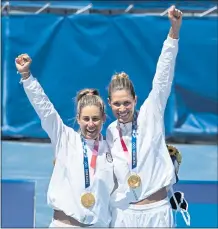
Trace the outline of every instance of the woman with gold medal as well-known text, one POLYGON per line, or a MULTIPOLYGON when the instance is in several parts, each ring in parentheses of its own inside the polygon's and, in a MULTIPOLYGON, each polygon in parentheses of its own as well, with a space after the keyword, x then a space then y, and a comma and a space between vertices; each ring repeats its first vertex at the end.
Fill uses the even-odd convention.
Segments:
POLYGON ((174 70, 178 48, 178 41, 180 28, 182 20, 182 12, 173 6, 168 9, 168 15, 171 26, 169 33, 165 41, 157 64, 156 73, 153 80, 152 89, 148 97, 144 102, 138 113, 135 109, 137 98, 133 85, 127 74, 123 72, 114 75, 109 85, 108 94, 108 102, 117 120, 109 125, 106 138, 110 147, 114 162, 114 170, 117 180, 117 188, 113 193, 111 199, 112 218, 111 227, 174 227, 174 222, 172 208, 167 194, 168 188, 176 182, 175 170, 167 149, 165 141, 164 124, 164 112, 174 76, 174 70))
POLYGON ((109 150, 108 145, 101 135, 102 126, 105 120, 105 106, 97 90, 93 89, 85 89, 79 92, 77 96, 77 121, 80 127, 80 133, 65 125, 51 102, 44 92, 37 79, 33 77, 30 71, 31 58, 26 54, 22 54, 15 59, 15 64, 18 71, 21 75, 21 80, 26 94, 30 102, 40 118, 43 129, 47 132, 55 151, 55 163, 47 194, 47 201, 50 207, 54 209, 53 219, 49 227, 108 227, 111 219, 111 216, 109 207, 110 195, 114 187, 113 168, 112 157, 109 150))

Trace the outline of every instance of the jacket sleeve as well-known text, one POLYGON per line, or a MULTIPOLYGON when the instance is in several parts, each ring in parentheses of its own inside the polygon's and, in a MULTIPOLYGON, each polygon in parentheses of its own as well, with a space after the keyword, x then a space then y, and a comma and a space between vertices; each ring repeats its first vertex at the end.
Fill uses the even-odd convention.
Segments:
POLYGON ((157 64, 156 71, 153 81, 152 85, 152 89, 148 97, 145 101, 141 107, 140 112, 141 119, 143 119, 144 114, 143 110, 145 109, 147 103, 151 104, 156 115, 161 118, 163 117, 168 98, 170 94, 173 80, 174 76, 174 71, 177 53, 178 53, 178 41, 177 39, 173 39, 168 36, 166 40, 164 42, 162 50, 157 64))
POLYGON ((62 120, 49 99, 46 94, 45 94, 43 89, 39 83, 36 78, 35 79, 32 75, 27 79, 22 81, 25 92, 29 100, 39 117, 40 118, 42 127, 46 132, 51 140, 53 147, 54 145, 55 149, 58 143, 61 138, 62 133, 64 132, 65 126, 62 120))

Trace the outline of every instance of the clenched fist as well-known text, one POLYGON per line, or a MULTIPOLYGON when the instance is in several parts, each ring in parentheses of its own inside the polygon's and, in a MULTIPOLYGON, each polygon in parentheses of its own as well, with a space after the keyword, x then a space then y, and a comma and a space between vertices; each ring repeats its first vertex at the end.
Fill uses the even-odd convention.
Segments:
POLYGON ((22 76, 24 78, 25 78, 29 75, 29 71, 31 70, 29 70, 32 60, 29 56, 28 54, 22 54, 20 55, 15 59, 15 63, 17 70, 22 76))
POLYGON ((176 9, 174 5, 170 7, 168 11, 168 16, 171 23, 171 30, 169 34, 172 38, 177 39, 179 37, 179 33, 182 21, 182 12, 180 10, 176 9))

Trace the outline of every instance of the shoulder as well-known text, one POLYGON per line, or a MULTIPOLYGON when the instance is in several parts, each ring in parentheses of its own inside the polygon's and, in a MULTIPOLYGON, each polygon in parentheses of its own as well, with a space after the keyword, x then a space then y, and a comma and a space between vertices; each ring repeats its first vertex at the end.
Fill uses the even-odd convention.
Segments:
POLYGON ((115 121, 111 123, 108 127, 109 128, 116 128, 117 124, 117 120, 115 120, 115 121))
POLYGON ((112 148, 114 140, 115 139, 116 139, 118 131, 117 130, 117 121, 115 121, 109 125, 106 132, 106 140, 109 145, 110 148, 112 148))
POLYGON ((71 137, 76 137, 74 138, 78 141, 81 141, 81 136, 80 138, 81 135, 79 129, 78 131, 71 127, 67 125, 64 125, 64 127, 65 127, 63 131, 67 134, 67 139, 69 139, 71 137))
MULTIPOLYGON (((107 133, 108 134, 112 133, 116 130, 117 126, 117 120, 116 120, 110 124, 107 128, 106 134, 107 133)), ((107 135, 106 136, 107 138, 107 135)))

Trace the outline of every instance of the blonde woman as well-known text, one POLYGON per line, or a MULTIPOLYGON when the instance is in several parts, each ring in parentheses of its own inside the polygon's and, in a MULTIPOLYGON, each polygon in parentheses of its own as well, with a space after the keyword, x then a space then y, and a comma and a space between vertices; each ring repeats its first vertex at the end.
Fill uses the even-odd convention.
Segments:
POLYGON ((79 92, 77 96, 77 121, 80 127, 80 133, 78 133, 71 128, 65 125, 49 99, 44 92, 37 79, 33 77, 30 71, 31 58, 26 54, 22 54, 16 58, 15 62, 17 70, 20 74, 24 89, 29 100, 39 117, 43 128, 47 133, 50 139, 55 152, 56 161, 48 189, 47 197, 48 205, 54 209, 53 219, 49 227, 108 227, 111 219, 109 208, 110 195, 114 187, 112 158, 106 141, 102 138, 101 133, 102 126, 105 120, 105 106, 97 90, 93 89, 85 89, 79 92))
POLYGON ((167 101, 170 94, 174 74, 174 70, 178 48, 178 41, 182 18, 182 12, 173 6, 168 11, 169 20, 171 24, 168 36, 164 43, 162 51, 157 64, 156 73, 154 77, 152 90, 138 112, 135 109, 137 98, 133 84, 126 73, 122 72, 114 75, 109 85, 108 96, 109 104, 117 120, 110 124, 107 130, 107 140, 109 144, 114 161, 114 168, 117 181, 118 187, 113 194, 111 203, 112 211, 112 227, 174 227, 174 222, 171 205, 167 195, 168 188, 172 186, 176 181, 175 170, 167 149, 165 141, 164 122, 164 113, 167 101))

